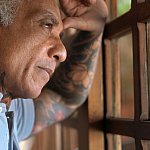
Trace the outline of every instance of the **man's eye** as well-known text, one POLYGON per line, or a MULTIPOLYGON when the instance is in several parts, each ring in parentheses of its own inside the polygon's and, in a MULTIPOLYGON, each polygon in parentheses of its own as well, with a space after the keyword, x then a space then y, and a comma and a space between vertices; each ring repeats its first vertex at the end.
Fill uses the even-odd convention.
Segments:
POLYGON ((53 25, 50 23, 46 23, 42 26, 45 28, 47 28, 52 29, 53 25))
POLYGON ((53 27, 53 24, 51 23, 44 22, 40 23, 40 25, 42 28, 47 30, 47 29, 51 31, 53 27))

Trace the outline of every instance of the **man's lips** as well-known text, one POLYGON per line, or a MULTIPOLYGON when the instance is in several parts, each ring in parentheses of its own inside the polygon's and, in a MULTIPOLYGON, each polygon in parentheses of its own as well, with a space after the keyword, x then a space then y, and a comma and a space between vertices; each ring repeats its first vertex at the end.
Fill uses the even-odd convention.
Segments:
POLYGON ((54 71, 54 69, 43 67, 39 66, 37 67, 45 71, 49 74, 49 77, 51 77, 54 71))

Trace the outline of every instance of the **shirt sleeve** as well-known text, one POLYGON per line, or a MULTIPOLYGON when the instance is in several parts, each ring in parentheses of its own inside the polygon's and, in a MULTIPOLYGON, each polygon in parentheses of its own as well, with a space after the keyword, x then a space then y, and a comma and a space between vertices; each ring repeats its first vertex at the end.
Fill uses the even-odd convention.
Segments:
POLYGON ((9 110, 12 111, 14 111, 15 121, 16 124, 13 126, 17 128, 15 129, 17 133, 16 132, 18 139, 18 141, 24 140, 24 139, 28 138, 31 134, 33 128, 35 117, 35 113, 33 100, 31 99, 14 99, 16 100, 12 100, 12 103, 9 110))
POLYGON ((7 123, 7 119, 5 113, 6 109, 6 105, 4 103, 0 103, 0 110, 1 108, 0 117, 0 149, 4 150, 8 150, 9 135, 8 124, 7 123), (4 113, 3 111, 4 109, 4 113))

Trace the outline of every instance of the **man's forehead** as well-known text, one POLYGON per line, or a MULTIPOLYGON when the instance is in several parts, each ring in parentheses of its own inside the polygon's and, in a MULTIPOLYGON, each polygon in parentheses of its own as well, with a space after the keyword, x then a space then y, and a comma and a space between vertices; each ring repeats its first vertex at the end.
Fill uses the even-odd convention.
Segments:
POLYGON ((58 21, 60 18, 60 11, 58 5, 58 3, 56 3, 56 0, 30 0, 30 3, 28 0, 28 7, 27 5, 29 12, 28 10, 28 15, 37 14, 37 15, 39 14, 44 15, 48 15, 48 14, 52 16, 54 16, 58 21))
POLYGON ((59 3, 58 5, 58 0, 32 0, 32 3, 29 3, 31 7, 31 4, 33 8, 36 8, 46 10, 50 10, 55 12, 55 13, 59 12, 59 6, 58 8, 59 3))
MULTIPOLYGON (((58 6, 59 4, 59 0, 27 0, 27 2, 29 2, 31 5, 34 4, 43 6, 48 6, 46 7, 53 5, 58 6), (46 4, 47 4, 48 5, 46 5, 46 4)), ((25 0, 25 1, 26 1, 26 0, 25 0)))

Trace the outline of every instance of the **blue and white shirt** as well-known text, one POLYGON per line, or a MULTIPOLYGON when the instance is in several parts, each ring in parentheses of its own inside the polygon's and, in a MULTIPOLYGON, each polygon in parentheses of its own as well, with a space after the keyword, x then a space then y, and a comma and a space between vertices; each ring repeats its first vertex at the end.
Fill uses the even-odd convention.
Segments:
MULTIPOLYGON (((0 149, 3 150, 19 150, 19 144, 18 146, 19 141, 23 140, 29 137, 31 133, 33 127, 35 116, 33 100, 31 99, 15 99, 13 100, 12 101, 10 107, 8 111, 6 109, 6 104, 4 103, 0 103, 0 149)), ((0 94, 0 98, 2 98, 1 92, 0 94)))

